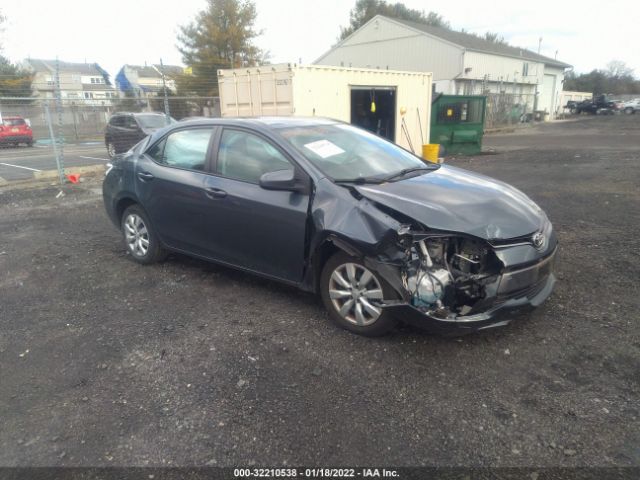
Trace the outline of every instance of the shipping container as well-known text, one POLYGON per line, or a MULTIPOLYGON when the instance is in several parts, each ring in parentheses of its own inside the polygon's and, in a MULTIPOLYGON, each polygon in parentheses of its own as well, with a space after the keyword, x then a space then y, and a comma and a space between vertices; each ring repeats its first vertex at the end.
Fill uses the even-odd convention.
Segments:
POLYGON ((312 66, 280 64, 259 67, 223 70, 218 71, 221 112, 222 117, 275 116, 314 116, 332 118, 363 127, 400 145, 420 155, 422 144, 428 143, 430 118, 432 73, 408 72, 387 70, 347 68, 317 65, 312 66))

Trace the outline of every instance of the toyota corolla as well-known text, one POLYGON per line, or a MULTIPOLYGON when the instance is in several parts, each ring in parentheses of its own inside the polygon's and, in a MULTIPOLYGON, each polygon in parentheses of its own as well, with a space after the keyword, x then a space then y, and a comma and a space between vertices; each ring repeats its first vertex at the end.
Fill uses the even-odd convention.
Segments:
POLYGON ((153 133, 128 152, 115 158, 104 180, 103 193, 108 216, 121 231, 131 258, 144 265, 161 260, 171 250, 250 272, 319 294, 330 316, 339 326, 363 335, 381 335, 402 321, 438 332, 467 332, 503 325, 543 302, 551 294, 555 281, 553 265, 558 242, 546 214, 522 192, 502 182, 451 166, 426 163, 402 148, 359 128, 328 119, 278 117, 247 119, 205 119, 175 124, 153 133))

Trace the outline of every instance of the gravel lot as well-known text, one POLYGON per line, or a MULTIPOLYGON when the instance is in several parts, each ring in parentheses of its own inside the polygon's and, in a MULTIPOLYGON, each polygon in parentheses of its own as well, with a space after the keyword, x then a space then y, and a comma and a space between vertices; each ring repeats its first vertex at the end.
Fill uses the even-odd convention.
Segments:
POLYGON ((360 338, 332 326, 316 297, 239 272, 176 255, 156 266, 142 267, 128 259, 119 236, 104 214, 98 181, 70 187, 65 198, 55 199, 57 188, 0 189, 0 465, 83 465, 256 465, 619 466, 640 466, 640 241, 640 115, 588 118, 485 138, 496 153, 449 162, 499 178, 525 191, 546 210, 561 238, 556 293, 528 320, 502 329, 456 339, 431 336, 407 326, 382 339, 360 338))

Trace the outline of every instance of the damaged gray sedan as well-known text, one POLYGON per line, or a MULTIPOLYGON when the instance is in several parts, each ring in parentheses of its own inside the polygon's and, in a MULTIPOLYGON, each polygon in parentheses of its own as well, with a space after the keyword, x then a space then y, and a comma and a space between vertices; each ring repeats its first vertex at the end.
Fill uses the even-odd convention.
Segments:
POLYGON ((458 333, 503 325, 543 302, 550 295, 554 285, 553 264, 557 246, 556 236, 544 212, 523 193, 504 183, 451 166, 429 164, 399 147, 363 130, 336 121, 314 118, 277 117, 249 119, 216 119, 181 122, 154 133, 125 154, 115 158, 103 183, 104 202, 110 219, 121 229, 126 247, 134 260, 145 265, 162 259, 171 250, 241 269, 319 294, 333 321, 346 329, 364 335, 383 335, 401 321, 437 332, 458 333))

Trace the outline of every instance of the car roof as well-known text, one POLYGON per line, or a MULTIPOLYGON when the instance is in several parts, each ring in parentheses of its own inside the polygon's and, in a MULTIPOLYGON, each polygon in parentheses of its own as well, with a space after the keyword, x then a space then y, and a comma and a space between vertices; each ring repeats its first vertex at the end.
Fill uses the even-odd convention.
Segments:
POLYGON ((274 129, 293 127, 299 127, 325 125, 329 125, 343 123, 338 120, 322 117, 261 116, 259 117, 226 117, 184 119, 179 123, 188 124, 233 125, 237 126, 246 125, 257 127, 263 126, 274 129))
POLYGON ((148 115, 152 115, 165 116, 165 113, 159 112, 115 112, 111 115, 112 117, 119 116, 131 116, 148 115))
POLYGON ((332 125, 345 123, 338 120, 321 117, 268 117, 230 117, 196 118, 177 122, 162 128, 152 133, 149 145, 151 145, 168 132, 179 129, 185 128, 185 126, 234 126, 238 127, 247 126, 259 131, 272 130, 276 130, 284 128, 317 126, 324 125, 332 125))

